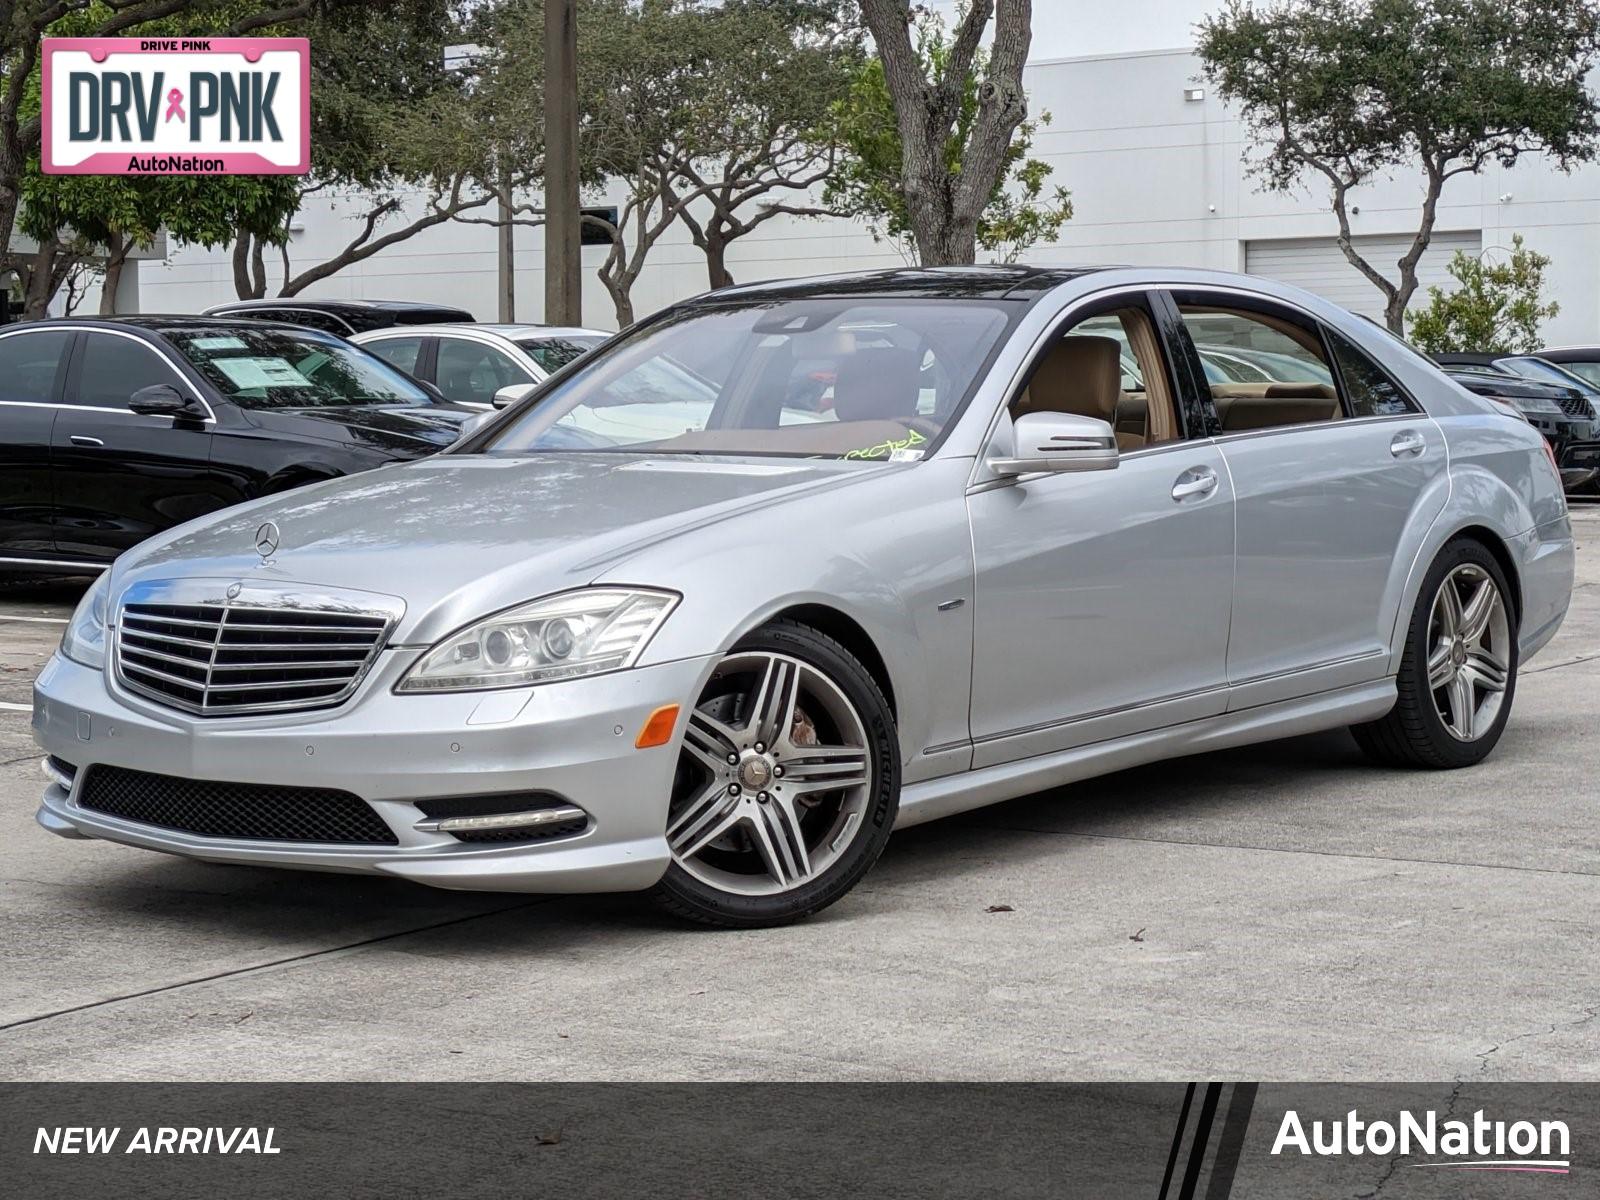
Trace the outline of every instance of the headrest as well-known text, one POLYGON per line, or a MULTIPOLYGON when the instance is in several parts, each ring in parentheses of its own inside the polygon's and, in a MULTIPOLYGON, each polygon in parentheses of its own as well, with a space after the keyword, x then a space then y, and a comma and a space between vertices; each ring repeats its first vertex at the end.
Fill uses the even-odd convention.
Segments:
POLYGON ((1060 340, 1036 369, 1028 385, 1030 411, 1070 412, 1111 421, 1114 417, 1121 394, 1121 345, 1115 338, 1092 335, 1073 335, 1060 340))
POLYGON ((921 352, 913 349, 883 347, 856 351, 841 358, 836 369, 833 403, 837 419, 842 422, 885 419, 896 420, 908 419, 916 415, 920 383, 921 352))

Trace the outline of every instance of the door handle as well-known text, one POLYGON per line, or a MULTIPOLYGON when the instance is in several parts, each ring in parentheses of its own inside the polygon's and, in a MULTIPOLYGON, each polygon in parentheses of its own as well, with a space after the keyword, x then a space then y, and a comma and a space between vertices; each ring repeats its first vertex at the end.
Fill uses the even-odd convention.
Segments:
POLYGON ((1390 443, 1390 454, 1396 458, 1412 458, 1420 456, 1426 448, 1426 441, 1420 433, 1413 431, 1408 431, 1396 435, 1390 443))
POLYGON ((1178 477, 1172 489, 1172 496, 1174 500, 1181 503, 1190 500, 1202 499, 1215 491, 1218 485, 1218 477, 1215 471, 1209 467, 1196 467, 1185 471, 1178 477))
POLYGON ((84 435, 70 435, 69 439, 72 444, 77 446, 92 447, 103 447, 104 443, 102 439, 84 435))

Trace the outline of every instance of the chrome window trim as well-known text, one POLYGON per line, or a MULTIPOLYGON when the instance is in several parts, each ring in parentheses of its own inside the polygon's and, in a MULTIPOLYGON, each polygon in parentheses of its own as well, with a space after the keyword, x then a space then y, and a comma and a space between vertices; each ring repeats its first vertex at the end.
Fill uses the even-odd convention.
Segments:
POLYGON ((1303 422, 1295 424, 1217 434, 1210 440, 1220 445, 1248 439, 1317 430, 1337 429, 1396 421, 1428 421, 1427 413, 1421 412, 1389 414, 1365 417, 1344 417, 1338 420, 1328 420, 1317 422, 1303 422))
MULTIPOLYGON (((215 411, 208 401, 187 377, 184 372, 164 349, 141 337, 123 330, 73 323, 58 323, 52 321, 28 323, 22 327, 0 331, 0 339, 32 333, 55 331, 105 334, 126 339, 143 347, 170 367, 183 385, 208 414, 200 420, 207 424, 216 424, 215 411)), ((70 411, 98 412, 130 416, 147 416, 152 420, 163 420, 168 418, 149 414, 137 414, 128 409, 60 402, 44 402, 0 400, 0 404, 16 406, 39 407, 70 411)))
POLYGON ((95 563, 78 560, 44 559, 25 557, 0 555, 0 565, 20 565, 53 567, 66 570, 92 570, 99 574, 109 568, 110 563, 95 563))

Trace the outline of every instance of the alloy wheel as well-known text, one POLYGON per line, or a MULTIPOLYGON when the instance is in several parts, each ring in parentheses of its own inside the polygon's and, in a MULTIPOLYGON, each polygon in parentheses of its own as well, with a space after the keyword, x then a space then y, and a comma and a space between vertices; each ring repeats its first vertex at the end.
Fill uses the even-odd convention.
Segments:
POLYGON ((667 839, 674 859, 685 871, 714 888, 742 895, 770 895, 794 890, 827 871, 849 847, 871 801, 874 770, 863 718, 839 686, 816 666, 789 655, 763 652, 735 652, 719 664, 688 722, 668 816, 667 839))
POLYGON ((1487 571, 1475 563, 1465 563, 1448 572, 1438 591, 1430 615, 1427 668, 1429 687, 1438 716, 1449 733, 1460 742, 1472 742, 1493 726, 1501 708, 1508 683, 1510 655, 1510 624, 1501 590, 1487 571))

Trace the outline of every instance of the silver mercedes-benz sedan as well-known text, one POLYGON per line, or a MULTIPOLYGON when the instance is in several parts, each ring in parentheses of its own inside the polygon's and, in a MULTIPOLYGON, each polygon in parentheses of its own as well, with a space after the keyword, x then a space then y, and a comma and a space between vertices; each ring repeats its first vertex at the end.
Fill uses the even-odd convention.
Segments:
POLYGON ((226 862, 385 874, 445 888, 562 892, 649 889, 682 916, 729 926, 771 925, 813 913, 843 896, 877 859, 893 829, 1152 760, 1345 725, 1381 764, 1466 767, 1487 756, 1506 728, 1519 665, 1551 639, 1569 606, 1574 546, 1559 479, 1540 436, 1513 413, 1463 390, 1394 337, 1310 295, 1255 278, 1191 271, 994 268, 889 271, 728 289, 676 306, 634 327, 432 459, 306 487, 188 523, 124 554, 84 598, 35 690, 34 731, 50 757, 40 821, 50 831, 226 862), (1207 369, 1208 354, 1273 362, 1272 380, 1239 380, 1207 369))

